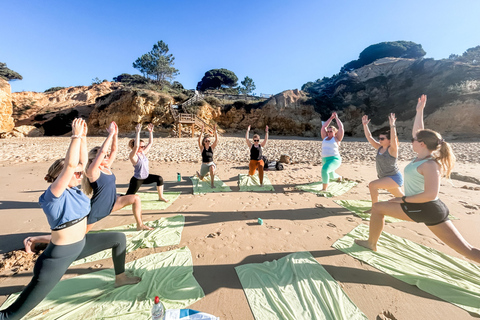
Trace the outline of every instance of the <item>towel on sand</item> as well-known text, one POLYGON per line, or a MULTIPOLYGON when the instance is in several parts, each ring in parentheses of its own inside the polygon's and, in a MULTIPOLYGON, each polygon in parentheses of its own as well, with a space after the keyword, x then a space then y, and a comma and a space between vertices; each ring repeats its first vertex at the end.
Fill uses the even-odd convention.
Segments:
MULTIPOLYGON (((166 309, 173 309, 184 308, 204 297, 204 293, 194 277, 191 252, 185 247, 180 249, 149 255, 126 264, 127 271, 141 277, 142 281, 135 285, 125 286, 114 288, 114 269, 107 269, 60 281, 41 303, 28 314, 25 319, 35 320, 64 319, 72 320, 89 319, 148 319, 154 302, 154 297, 158 295, 163 303, 166 309)), ((2 309, 12 303, 19 294, 13 294, 5 302, 2 309)))
MULTIPOLYGON (((177 215, 170 217, 164 218, 154 221, 145 222, 145 225, 152 227, 154 230, 148 230, 136 231, 136 224, 133 224, 96 231, 91 231, 91 233, 110 232, 112 231, 125 233, 127 240, 126 252, 131 252, 139 248, 151 248, 165 246, 176 245, 180 243, 181 235, 184 225, 185 219, 183 215, 177 215)), ((104 259, 111 257, 111 249, 108 249, 73 262, 71 266, 104 259)))
POLYGON ((402 281, 415 286, 424 291, 458 306, 470 312, 480 316, 480 267, 464 260, 447 255, 436 250, 390 234, 383 232, 379 240, 376 252, 364 248, 355 244, 353 239, 368 239, 368 226, 361 224, 345 236, 334 243, 333 247, 346 253, 402 281))
POLYGON ((340 286, 330 275, 313 257, 309 252, 297 252, 276 260, 259 264, 252 264, 240 265, 235 268, 254 316, 256 320, 287 319, 297 320, 304 319, 329 319, 333 320, 342 319, 368 319, 365 315, 361 312, 342 290, 340 286))
POLYGON ((316 182, 304 185, 298 185, 294 188, 301 190, 317 194, 319 196, 328 197, 332 197, 341 195, 349 191, 353 187, 358 183, 350 180, 344 180, 340 182, 329 182, 327 191, 322 191, 323 185, 322 181, 316 182))
MULTIPOLYGON (((179 196, 181 192, 164 192, 163 195, 165 199, 169 200, 169 202, 159 201, 158 194, 157 192, 139 192, 135 194, 140 196, 142 207, 142 211, 151 210, 164 210, 170 206, 179 196)), ((132 206, 128 205, 120 210, 132 210, 132 206)))
POLYGON ((210 175, 206 175, 202 181, 198 177, 194 176, 189 178, 191 179, 193 186, 193 193, 194 195, 201 194, 217 192, 230 192, 231 188, 224 183, 216 174, 214 177, 214 184, 215 188, 211 188, 211 179, 210 175))
POLYGON ((252 176, 247 175, 249 174, 239 174, 238 178, 239 180, 238 184, 240 189, 240 191, 275 191, 267 175, 265 174, 264 173, 263 183, 263 187, 260 186, 260 182, 259 178, 258 173, 256 173, 252 176))

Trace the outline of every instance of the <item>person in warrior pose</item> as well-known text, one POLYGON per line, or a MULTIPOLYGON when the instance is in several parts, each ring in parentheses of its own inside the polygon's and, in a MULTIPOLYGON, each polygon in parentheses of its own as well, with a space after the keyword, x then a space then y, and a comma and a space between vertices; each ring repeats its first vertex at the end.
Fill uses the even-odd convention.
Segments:
POLYGON ((342 177, 334 171, 340 167, 342 160, 339 151, 339 147, 344 135, 344 130, 343 125, 336 112, 333 112, 330 118, 323 124, 321 129, 322 145, 322 162, 323 164, 321 173, 323 186, 321 190, 326 191, 328 187, 329 182, 333 180, 337 180, 341 181, 342 177), (338 126, 338 129, 330 124, 334 118, 338 126))
POLYGON ((264 168, 264 162, 262 159, 262 149, 266 146, 268 139, 268 126, 266 126, 265 133, 266 131, 265 139, 260 144, 260 137, 257 133, 253 137, 253 145, 249 139, 249 134, 251 126, 249 125, 245 136, 247 145, 250 150, 249 176, 253 176, 258 168, 260 184, 263 188, 264 168))
POLYGON ((197 170, 197 175, 200 180, 203 180, 206 175, 210 172, 211 184, 211 188, 215 188, 214 183, 214 177, 216 168, 216 164, 213 161, 213 153, 218 143, 218 135, 216 125, 214 126, 215 136, 215 141, 211 144, 211 137, 205 134, 203 140, 201 139, 204 132, 204 126, 202 126, 202 129, 198 139, 198 143, 200 150, 202 158, 202 163, 201 168, 199 173, 197 170))

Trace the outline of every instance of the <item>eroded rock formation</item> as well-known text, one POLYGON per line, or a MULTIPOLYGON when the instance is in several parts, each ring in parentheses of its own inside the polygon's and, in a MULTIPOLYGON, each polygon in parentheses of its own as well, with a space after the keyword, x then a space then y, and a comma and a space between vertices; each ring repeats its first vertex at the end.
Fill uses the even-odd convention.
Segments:
POLYGON ((9 84, 6 80, 0 78, 0 134, 9 132, 13 129, 14 125, 14 119, 12 116, 13 111, 12 104, 11 92, 11 88, 9 84))

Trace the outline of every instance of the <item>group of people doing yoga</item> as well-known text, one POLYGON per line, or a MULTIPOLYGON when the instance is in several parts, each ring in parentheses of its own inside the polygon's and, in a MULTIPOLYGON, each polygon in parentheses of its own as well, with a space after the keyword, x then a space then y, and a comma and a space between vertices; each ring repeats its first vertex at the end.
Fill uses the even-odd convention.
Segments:
MULTIPOLYGON (((115 285, 119 286, 138 283, 141 279, 124 273, 126 242, 124 233, 112 232, 94 234, 88 233, 95 223, 109 214, 130 204, 139 230, 150 229, 142 223, 140 198, 135 194, 142 184, 156 183, 159 200, 166 201, 163 195, 163 180, 160 176, 149 174, 147 154, 153 143, 153 125, 148 125, 149 141, 146 145, 140 138, 141 125, 136 125, 136 137, 129 142, 131 150, 129 157, 135 170, 126 195, 120 196, 116 194, 115 177, 110 169, 117 152, 118 128, 113 121, 107 129, 108 136, 102 145, 93 149, 87 155, 87 125, 83 119, 74 119, 72 126, 72 139, 65 158, 57 160, 49 169, 45 178, 51 185, 40 197, 39 201, 51 228, 51 235, 25 239, 25 250, 30 253, 35 242, 47 242, 48 246, 35 263, 32 279, 13 304, 0 312, 0 319, 20 319, 43 300, 61 278, 72 262, 111 247, 115 273, 115 285), (77 188, 81 181, 84 192, 77 188), (85 193, 93 193, 92 198, 88 198, 85 193)), ((390 130, 380 133, 377 141, 372 135, 368 127, 370 120, 363 115, 362 122, 366 138, 376 150, 376 166, 378 179, 369 183, 372 205, 368 239, 354 241, 359 245, 375 251, 383 228, 385 215, 404 220, 424 223, 442 241, 467 258, 480 263, 480 250, 467 242, 448 218, 449 210, 439 198, 440 181, 442 176, 449 177, 455 162, 455 157, 450 145, 437 132, 424 128, 423 115, 427 97, 423 94, 418 100, 412 134, 412 148, 417 155, 405 168, 405 194, 401 189, 404 181, 397 164, 399 146, 395 123, 396 119, 393 113, 388 116, 390 130), (379 202, 378 189, 386 189, 395 197, 388 201, 379 202)), ((342 179, 335 171, 342 164, 339 148, 344 136, 343 124, 334 111, 331 116, 322 126, 322 175, 323 189, 327 190, 329 182, 342 179), (334 119, 338 128, 331 124, 334 119)), ((198 140, 202 163, 198 177, 203 180, 209 173, 213 189, 216 166, 213 160, 213 153, 219 141, 215 126, 215 140, 213 144, 203 127, 198 140)), ((252 144, 249 139, 250 125, 245 136, 250 152, 249 175, 253 175, 258 169, 260 182, 263 186, 263 169, 262 150, 268 142, 268 125, 264 141, 260 142, 260 135, 254 134, 252 144)))

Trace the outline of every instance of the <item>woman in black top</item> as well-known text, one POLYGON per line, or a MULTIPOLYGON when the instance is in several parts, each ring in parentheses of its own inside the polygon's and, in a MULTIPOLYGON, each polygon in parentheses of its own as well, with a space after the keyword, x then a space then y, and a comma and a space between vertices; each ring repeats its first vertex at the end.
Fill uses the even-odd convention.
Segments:
POLYGON ((210 172, 211 184, 211 188, 215 188, 214 183, 214 174, 216 169, 216 165, 213 161, 213 152, 217 145, 218 141, 218 137, 216 125, 214 127, 215 138, 215 142, 211 145, 211 139, 208 135, 204 135, 203 141, 201 142, 202 135, 204 134, 204 127, 203 125, 198 140, 198 144, 201 152, 202 158, 202 163, 200 173, 197 170, 197 175, 201 181, 210 172))
POLYGON ((263 171, 264 167, 264 162, 262 159, 262 147, 266 146, 268 139, 268 126, 265 127, 266 135, 264 140, 260 144, 260 136, 257 134, 254 135, 253 138, 254 143, 252 144, 249 139, 249 133, 251 126, 249 126, 246 133, 246 142, 250 150, 249 174, 251 176, 255 174, 257 168, 259 172, 259 176, 260 184, 263 188, 263 179, 264 175, 263 171))

